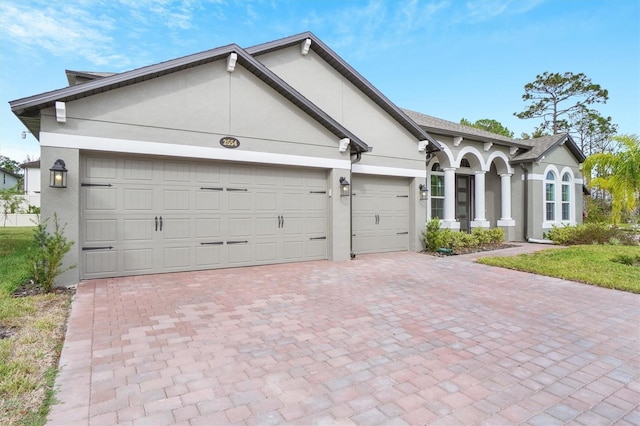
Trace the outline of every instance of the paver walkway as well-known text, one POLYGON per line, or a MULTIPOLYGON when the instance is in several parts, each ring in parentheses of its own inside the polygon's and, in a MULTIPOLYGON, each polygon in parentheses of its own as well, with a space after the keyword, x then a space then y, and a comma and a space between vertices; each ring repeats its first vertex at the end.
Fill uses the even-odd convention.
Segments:
MULTIPOLYGON (((388 425, 419 424, 513 424, 550 425, 566 423, 640 425, 640 335, 640 296, 546 277, 474 264, 475 255, 439 258, 417 253, 395 253, 359 256, 353 261, 334 263, 328 261, 87 281, 79 286, 73 304, 57 382, 59 404, 52 407, 49 425, 173 424, 335 424, 388 425)), ((496 253, 507 254, 541 248, 530 244, 496 253)))

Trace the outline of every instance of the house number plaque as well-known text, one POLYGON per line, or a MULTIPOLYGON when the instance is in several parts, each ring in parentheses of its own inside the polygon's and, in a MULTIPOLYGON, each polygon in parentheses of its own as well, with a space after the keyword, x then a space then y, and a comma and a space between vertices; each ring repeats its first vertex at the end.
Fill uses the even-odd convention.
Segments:
POLYGON ((240 142, 238 139, 231 137, 224 137, 220 139, 220 143, 223 147, 232 149, 236 148, 240 146, 240 142))

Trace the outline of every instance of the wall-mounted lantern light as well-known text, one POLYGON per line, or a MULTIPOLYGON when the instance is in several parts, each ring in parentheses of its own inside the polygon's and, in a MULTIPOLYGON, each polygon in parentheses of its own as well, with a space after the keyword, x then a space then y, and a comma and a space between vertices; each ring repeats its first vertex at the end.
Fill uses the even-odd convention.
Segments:
POLYGON ((339 181, 340 185, 340 195, 343 196, 349 196, 350 192, 349 191, 350 184, 346 178, 344 177, 340 177, 339 181))
POLYGON ((50 168, 50 187, 57 188, 66 188, 67 184, 67 170, 64 161, 60 159, 57 159, 54 164, 52 168, 50 168))
POLYGON ((428 192, 427 186, 424 184, 420 184, 419 186, 420 200, 427 200, 428 192))

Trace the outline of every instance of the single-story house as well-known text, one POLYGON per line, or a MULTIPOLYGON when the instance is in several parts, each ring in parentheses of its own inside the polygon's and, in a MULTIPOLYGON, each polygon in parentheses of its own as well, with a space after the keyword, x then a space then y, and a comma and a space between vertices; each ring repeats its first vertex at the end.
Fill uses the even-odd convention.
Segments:
POLYGON ((18 184, 20 176, 10 171, 0 167, 0 189, 10 189, 16 187, 18 184))
POLYGON ((66 227, 67 237, 76 242, 65 262, 79 266, 60 276, 59 285, 83 279, 327 259, 340 262, 358 254, 422 249, 421 233, 427 219, 438 216, 448 228, 467 230, 476 227, 503 227, 512 241, 543 237, 543 232, 554 224, 580 222, 582 201, 580 165, 584 157, 568 134, 526 141, 514 140, 399 108, 311 32, 307 32, 244 49, 234 44, 117 74, 67 71, 70 86, 10 102, 11 109, 41 143, 41 162, 53 171, 42 175, 42 216, 49 217, 55 212, 66 227))

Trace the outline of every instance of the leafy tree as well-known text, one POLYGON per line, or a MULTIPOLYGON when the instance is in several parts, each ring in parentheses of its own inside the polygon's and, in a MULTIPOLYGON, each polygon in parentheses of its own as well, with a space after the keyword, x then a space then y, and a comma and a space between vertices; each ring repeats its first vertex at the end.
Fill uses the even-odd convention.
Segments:
POLYGON ((549 136, 548 132, 545 132, 544 129, 540 128, 536 128, 532 133, 532 134, 525 133, 521 133, 521 139, 525 140, 537 138, 545 136, 549 136))
POLYGON ((617 132, 617 125, 612 123, 612 117, 603 117, 598 111, 593 109, 582 108, 569 115, 568 128, 565 130, 570 133, 582 151, 587 156, 600 152, 608 152, 614 150, 614 142, 612 138, 617 132))
POLYGON ((543 130, 549 130, 554 134, 560 133, 564 129, 568 129, 568 115, 595 103, 605 103, 608 99, 608 91, 595 84, 583 73, 576 74, 569 72, 562 74, 545 72, 541 75, 537 75, 534 82, 528 83, 524 86, 525 92, 522 96, 523 100, 532 102, 525 110, 514 115, 521 119, 542 118, 543 122, 540 127, 543 130))
POLYGON ((8 157, 0 155, 0 168, 4 169, 14 174, 19 175, 21 176, 22 174, 19 163, 13 160, 8 157))
POLYGON ((511 138, 513 138, 514 133, 504 126, 499 122, 495 120, 491 119, 480 119, 473 123, 466 119, 462 117, 460 124, 480 129, 511 138))
POLYGON ((615 153, 609 152, 597 153, 590 156, 585 160, 583 167, 587 183, 606 191, 612 196, 611 219, 613 224, 619 223, 623 212, 632 213, 636 207, 640 207, 640 138, 636 135, 621 135, 612 137, 620 145, 620 150, 615 153))

